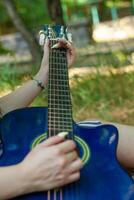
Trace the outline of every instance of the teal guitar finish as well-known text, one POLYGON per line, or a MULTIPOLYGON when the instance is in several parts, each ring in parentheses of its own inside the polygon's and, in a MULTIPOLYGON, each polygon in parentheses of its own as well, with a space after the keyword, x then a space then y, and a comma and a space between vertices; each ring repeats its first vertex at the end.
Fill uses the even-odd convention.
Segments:
MULTIPOLYGON (((74 128, 75 139, 77 142, 81 157, 83 158, 85 163, 84 167, 81 172, 81 176, 80 181, 69 185, 58 190, 48 192, 36 193, 20 197, 14 198, 17 200, 83 200, 85 199, 90 200, 134 200, 134 184, 133 180, 129 177, 121 167, 118 162, 116 158, 116 149, 118 138, 117 129, 113 126, 109 125, 97 124, 84 123, 76 124, 74 122, 74 128)), ((21 162, 27 153, 31 150, 32 146, 37 144, 38 142, 44 140, 43 133, 47 133, 47 109, 42 107, 36 108, 30 108, 22 109, 11 112, 4 117, 1 122, 1 131, 4 149, 3 154, 0 159, 0 166, 7 166, 15 164, 21 162)))

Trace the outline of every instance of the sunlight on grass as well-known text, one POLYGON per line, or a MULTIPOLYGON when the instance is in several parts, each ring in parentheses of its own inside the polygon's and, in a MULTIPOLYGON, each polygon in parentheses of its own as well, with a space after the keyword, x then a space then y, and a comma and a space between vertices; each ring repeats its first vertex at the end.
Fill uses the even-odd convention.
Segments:
MULTIPOLYGON (((74 120, 78 121, 82 120, 91 119, 98 119, 106 121, 111 121, 125 123, 134 125, 134 94, 133 90, 134 86, 134 73, 131 67, 120 71, 122 73, 106 73, 106 70, 104 70, 104 73, 98 71, 94 73, 84 73, 81 77, 78 75, 83 73, 79 73, 73 74, 70 79, 71 83, 71 91, 73 108, 73 112, 74 120)), ((6 95, 8 93, 12 91, 26 81, 31 77, 25 74, 17 74, 13 73, 13 74, 9 73, 9 68, 4 66, 3 72, 0 76, 0 96, 6 95)), ((47 91, 48 90, 44 91, 33 101, 32 106, 47 106, 47 91)), ((115 71, 118 72, 114 68, 115 71)))

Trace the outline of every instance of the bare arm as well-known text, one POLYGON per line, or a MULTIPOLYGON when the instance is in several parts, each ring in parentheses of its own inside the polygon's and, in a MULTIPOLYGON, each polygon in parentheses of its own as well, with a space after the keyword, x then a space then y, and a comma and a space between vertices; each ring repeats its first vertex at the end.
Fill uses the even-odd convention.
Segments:
POLYGON ((13 165, 15 166, 7 167, 1 167, 0 170, 0 200, 7 199, 17 196, 21 195, 21 194, 25 193, 26 188, 25 183, 23 180, 23 175, 20 171, 19 169, 19 165, 13 165))
MULTIPOLYGON (((0 99, 0 107, 2 114, 3 115, 10 111, 20 108, 27 107, 41 91, 41 88, 37 86, 37 84, 34 80, 30 80, 22 86, 13 92, 5 96, 0 99)), ((49 42, 47 39, 44 46, 44 53, 39 72, 35 75, 35 78, 39 80, 46 86, 48 79, 48 75, 49 57, 49 50, 48 45, 49 47, 49 42)), ((59 47, 63 47, 67 48, 67 55, 68 65, 71 66, 74 61, 75 55, 75 50, 73 46, 69 43, 65 42, 67 41, 63 39, 60 39, 58 43, 57 48, 59 47)))
MULTIPOLYGON (((0 99, 0 107, 2 115, 6 114, 6 113, 15 109, 22 108, 28 106, 41 91, 41 88, 37 86, 37 84, 35 80, 30 80, 22 86, 11 93, 5 96, 0 99)), ((49 49, 48 47, 49 43, 47 40, 44 46, 44 53, 42 61, 41 66, 38 73, 35 76, 35 78, 42 82, 43 85, 46 86, 48 77, 48 68, 49 62, 48 64, 49 53, 49 49)))
POLYGON ((115 123, 114 125, 118 128, 119 134, 119 139, 117 149, 117 157, 120 163, 126 168, 133 168, 134 170, 134 126, 132 126, 117 124, 115 123))
POLYGON ((134 126, 120 124, 116 123, 112 123, 108 122, 108 124, 112 124, 113 125, 118 129, 119 137, 117 148, 117 158, 120 163, 124 168, 129 169, 134 169, 134 126))

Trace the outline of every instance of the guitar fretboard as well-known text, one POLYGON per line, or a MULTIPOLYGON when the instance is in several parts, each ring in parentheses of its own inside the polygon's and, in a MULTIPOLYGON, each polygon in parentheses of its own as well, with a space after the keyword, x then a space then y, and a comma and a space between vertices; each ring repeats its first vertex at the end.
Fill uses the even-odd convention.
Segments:
MULTIPOLYGON (((51 40, 49 58, 49 73, 48 94, 48 137, 55 135, 56 135, 60 132, 66 131, 72 133, 73 127, 72 129, 73 124, 72 115, 72 108, 70 94, 69 82, 68 77, 67 56, 67 50, 63 48, 57 49, 51 49, 51 45, 52 47, 55 43, 55 40, 51 40)), ((70 135, 72 139, 72 137, 74 136, 70 135)))

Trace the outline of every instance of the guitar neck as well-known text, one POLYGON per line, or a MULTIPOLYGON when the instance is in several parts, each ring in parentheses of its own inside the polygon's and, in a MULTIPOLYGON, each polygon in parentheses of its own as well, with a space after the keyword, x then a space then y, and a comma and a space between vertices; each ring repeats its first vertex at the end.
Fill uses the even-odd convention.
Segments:
POLYGON ((48 93, 48 137, 50 137, 56 135, 60 132, 70 132, 69 137, 73 138, 72 132, 73 128, 72 111, 72 107, 70 95, 69 81, 68 76, 67 55, 67 50, 63 48, 59 49, 51 49, 51 45, 52 47, 55 43, 55 40, 51 40, 50 44, 49 63, 49 72, 48 93))

